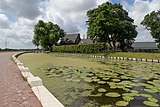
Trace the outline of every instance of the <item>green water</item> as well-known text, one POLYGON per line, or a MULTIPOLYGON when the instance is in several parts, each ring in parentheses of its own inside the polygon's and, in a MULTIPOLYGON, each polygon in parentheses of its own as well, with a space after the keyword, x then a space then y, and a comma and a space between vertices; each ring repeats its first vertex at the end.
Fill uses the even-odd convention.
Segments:
MULTIPOLYGON (((90 61, 105 65, 105 67, 101 68, 81 67, 56 65, 52 65, 40 67, 37 67, 38 73, 33 72, 33 73, 43 79, 44 84, 50 91, 54 95, 67 107, 114 107, 118 106, 133 107, 141 107, 160 106, 160 68, 159 64, 140 62, 134 62, 107 60, 92 60, 90 61)), ((67 63, 72 63, 71 61, 67 63)))

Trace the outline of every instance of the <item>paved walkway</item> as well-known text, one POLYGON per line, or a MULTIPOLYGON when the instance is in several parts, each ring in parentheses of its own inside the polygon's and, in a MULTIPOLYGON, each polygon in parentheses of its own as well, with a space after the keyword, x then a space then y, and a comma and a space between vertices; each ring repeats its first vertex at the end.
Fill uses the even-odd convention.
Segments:
POLYGON ((22 77, 20 72, 18 68, 11 59, 11 57, 14 53, 9 52, 11 53, 3 52, 5 53, 0 53, 0 107, 42 107, 40 103, 32 91, 27 83, 22 77))

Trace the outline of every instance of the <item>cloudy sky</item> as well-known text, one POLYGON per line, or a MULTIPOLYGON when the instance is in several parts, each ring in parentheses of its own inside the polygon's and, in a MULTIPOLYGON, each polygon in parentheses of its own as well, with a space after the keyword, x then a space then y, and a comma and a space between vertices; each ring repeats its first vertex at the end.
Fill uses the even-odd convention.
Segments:
POLYGON ((139 33, 137 39, 136 37, 136 41, 153 41, 153 39, 150 35, 149 31, 145 30, 143 26, 140 25, 140 23, 143 19, 144 16, 154 10, 159 10, 160 8, 160 0, 0 0, 0 48, 5 48, 7 43, 7 48, 35 48, 31 41, 32 42, 34 25, 38 22, 39 19, 43 19, 45 21, 51 21, 61 26, 66 32, 71 33, 77 33, 77 32, 81 33, 82 37, 87 34, 86 33, 87 28, 85 24, 87 18, 86 14, 87 10, 92 9, 103 3, 107 1, 114 3, 121 3, 124 7, 129 13, 129 16, 133 18, 135 20, 135 24, 139 27, 137 27, 138 33, 139 33))

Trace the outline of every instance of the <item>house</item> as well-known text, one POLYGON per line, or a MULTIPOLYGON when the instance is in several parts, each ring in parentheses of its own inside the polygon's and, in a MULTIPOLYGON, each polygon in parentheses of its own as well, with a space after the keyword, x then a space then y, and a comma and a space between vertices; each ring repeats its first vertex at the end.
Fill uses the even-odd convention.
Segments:
POLYGON ((81 42, 80 34, 78 33, 76 34, 66 34, 66 36, 62 38, 58 41, 58 44, 63 45, 72 45, 79 44, 80 40, 81 42))
POLYGON ((134 42, 132 45, 132 46, 134 49, 134 51, 151 51, 158 50, 158 48, 155 42, 134 42))
POLYGON ((81 42, 80 40, 79 45, 84 45, 89 44, 93 44, 93 40, 89 39, 81 39, 81 42))

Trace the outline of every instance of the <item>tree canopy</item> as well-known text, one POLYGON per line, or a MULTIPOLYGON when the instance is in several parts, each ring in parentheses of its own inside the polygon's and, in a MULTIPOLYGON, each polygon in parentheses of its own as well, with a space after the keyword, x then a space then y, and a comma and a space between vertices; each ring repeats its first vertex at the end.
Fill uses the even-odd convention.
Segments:
POLYGON ((131 46, 132 43, 137 36, 136 26, 132 24, 134 23, 134 21, 133 19, 129 17, 127 12, 123 9, 122 5, 118 4, 114 4, 107 2, 106 2, 94 9, 88 11, 87 14, 88 18, 89 18, 87 22, 88 27, 87 36, 94 40, 98 41, 103 42, 109 43, 111 47, 115 47, 116 42, 119 42, 120 44, 121 49, 124 50, 124 48, 131 46))
POLYGON ((50 50, 50 51, 52 50, 52 46, 60 39, 58 38, 64 37, 65 33, 64 30, 63 30, 56 24, 51 23, 53 22, 44 22, 41 20, 40 19, 36 25, 35 24, 34 31, 33 44, 38 47, 40 45, 46 50, 50 50))
POLYGON ((160 11, 156 11, 158 12, 155 11, 151 12, 152 13, 146 15, 144 18, 144 19, 141 23, 142 25, 146 27, 146 30, 147 28, 150 32, 152 36, 156 41, 158 43, 160 43, 160 11))

